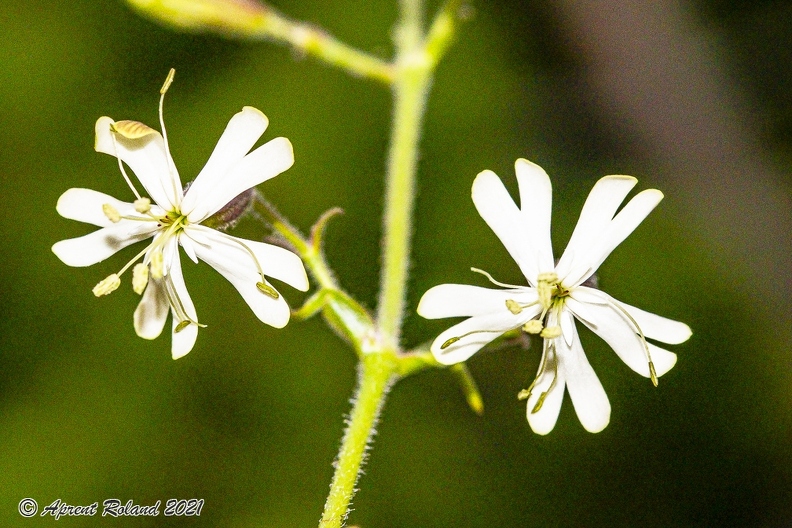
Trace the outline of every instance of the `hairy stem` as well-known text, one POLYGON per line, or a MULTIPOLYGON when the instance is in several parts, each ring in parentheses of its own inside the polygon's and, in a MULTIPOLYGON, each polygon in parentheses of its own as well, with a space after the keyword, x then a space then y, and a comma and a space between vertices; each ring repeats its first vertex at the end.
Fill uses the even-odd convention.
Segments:
POLYGON ((358 477, 381 410, 389 388, 395 380, 396 363, 394 354, 381 353, 365 355, 359 365, 358 384, 353 406, 335 465, 336 469, 319 527, 324 528, 340 528, 346 520, 358 477))

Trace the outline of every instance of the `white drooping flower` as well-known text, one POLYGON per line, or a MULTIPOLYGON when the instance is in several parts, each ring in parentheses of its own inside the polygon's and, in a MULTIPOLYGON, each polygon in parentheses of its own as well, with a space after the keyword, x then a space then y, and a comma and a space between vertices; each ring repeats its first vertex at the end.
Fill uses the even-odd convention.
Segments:
POLYGON ((235 237, 202 224, 241 194, 288 169, 293 163, 292 145, 285 137, 276 138, 249 152, 268 126, 267 117, 256 108, 246 107, 231 119, 205 166, 185 192, 168 148, 167 137, 141 123, 133 121, 116 121, 104 116, 96 122, 96 151, 117 157, 122 174, 137 198, 134 203, 127 203, 97 191, 79 188, 68 189, 58 200, 57 210, 63 217, 95 225, 102 228, 84 236, 57 242, 51 249, 63 262, 71 266, 88 266, 102 261, 129 245, 149 239, 149 244, 120 270, 97 284, 93 291, 96 296, 109 294, 120 285, 120 276, 132 267, 132 288, 143 297, 134 313, 134 327, 140 338, 153 339, 161 335, 169 310, 172 315, 172 355, 175 360, 193 349, 200 323, 184 282, 178 247, 194 262, 201 260, 213 267, 233 285, 261 321, 277 328, 285 327, 290 317, 290 307, 265 277, 273 277, 305 292, 309 285, 303 263, 297 255, 281 247, 235 237), (134 172, 150 199, 139 194, 125 172, 122 161, 134 172))
POLYGON ((419 302, 418 313, 426 318, 469 317, 438 335, 430 349, 439 363, 452 364, 464 361, 503 333, 517 329, 543 337, 543 352, 537 375, 530 387, 519 394, 520 398, 528 400, 527 416, 531 428, 538 434, 548 434, 556 423, 566 386, 579 420, 588 431, 599 432, 609 424, 611 408, 606 394, 583 350, 576 327, 575 318, 601 337, 631 369, 657 383, 657 378, 675 366, 676 355, 649 342, 646 338, 669 344, 680 344, 692 335, 687 325, 639 309, 619 301, 598 289, 584 285, 610 253, 636 228, 663 197, 660 191, 651 189, 640 192, 616 214, 617 210, 638 179, 628 176, 605 176, 597 182, 588 197, 571 238, 561 258, 555 264, 551 245, 550 230, 552 189, 549 178, 542 168, 522 158, 515 163, 521 207, 517 207, 497 175, 490 171, 481 172, 473 182, 472 197, 476 208, 519 266, 529 285, 520 286, 501 284, 488 277, 503 290, 457 284, 444 284, 429 289, 419 302))

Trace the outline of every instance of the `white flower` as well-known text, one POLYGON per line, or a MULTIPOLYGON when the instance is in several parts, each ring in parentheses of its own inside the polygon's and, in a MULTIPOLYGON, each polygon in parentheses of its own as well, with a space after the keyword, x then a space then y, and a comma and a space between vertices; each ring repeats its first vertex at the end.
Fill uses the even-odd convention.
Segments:
POLYGON ((134 264, 132 281, 135 292, 144 294, 134 314, 134 327, 140 338, 153 339, 161 335, 169 309, 172 314, 172 355, 174 359, 184 356, 193 348, 200 324, 183 279, 178 245, 192 261, 203 260, 225 277, 236 289, 261 321, 278 328, 283 327, 289 320, 290 308, 264 276, 274 277, 302 291, 308 290, 308 280, 300 258, 288 250, 268 244, 237 238, 202 224, 240 194, 288 169, 293 163, 292 147, 287 138, 276 138, 249 152, 268 126, 267 117, 255 108, 246 107, 231 119, 204 168, 185 192, 168 149, 167 137, 139 122, 100 118, 96 124, 96 151, 117 157, 123 175, 137 198, 134 203, 126 203, 94 190, 75 188, 67 190, 58 200, 57 211, 64 217, 102 227, 86 236, 57 242, 51 249, 63 262, 71 266, 88 266, 104 260, 126 246, 150 238, 150 243, 117 273, 100 282, 93 290, 97 296, 109 294, 119 286, 121 275, 134 264), (124 170, 122 162, 131 168, 151 198, 141 197, 124 170))
POLYGON ((418 313, 426 318, 469 317, 439 335, 430 348, 439 363, 452 364, 464 361, 484 346, 505 332, 519 328, 528 333, 539 333, 543 338, 543 353, 537 376, 529 388, 519 394, 528 400, 528 420, 532 429, 539 434, 548 434, 556 423, 566 386, 578 417, 587 431, 598 432, 607 426, 610 416, 610 404, 601 384, 584 354, 574 320, 578 320, 606 341, 630 368, 657 383, 657 378, 672 368, 677 355, 647 342, 647 338, 670 344, 682 343, 692 335, 687 325, 639 309, 616 300, 600 290, 583 285, 613 250, 636 228, 664 196, 653 188, 637 194, 615 215, 618 208, 638 180, 629 176, 605 176, 597 182, 589 195, 575 229, 561 259, 554 265, 550 234, 551 200, 552 189, 549 178, 542 168, 521 158, 515 164, 521 204, 518 208, 497 176, 492 171, 482 171, 473 182, 472 197, 479 213, 499 238, 520 268, 530 286, 507 285, 491 281, 506 289, 492 289, 460 284, 445 284, 434 287, 425 293, 419 304, 418 313))

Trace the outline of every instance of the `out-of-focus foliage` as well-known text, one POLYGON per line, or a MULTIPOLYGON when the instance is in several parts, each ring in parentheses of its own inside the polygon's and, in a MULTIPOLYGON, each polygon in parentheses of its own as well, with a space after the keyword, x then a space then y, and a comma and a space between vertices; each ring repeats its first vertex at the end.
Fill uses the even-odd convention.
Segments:
MULTIPOLYGON (((0 525, 51 524, 53 519, 23 520, 16 511, 20 499, 31 496, 42 507, 59 498, 72 505, 115 498, 149 504, 170 498, 204 498, 201 526, 312 526, 320 515, 355 376, 354 354, 317 319, 278 331, 259 324, 229 284, 207 267, 184 266, 204 330, 190 355, 171 361, 167 335, 149 343, 136 337, 131 323, 136 297, 127 284, 108 297, 94 299, 90 287, 126 262, 122 256, 83 270, 65 267, 49 250, 54 241, 88 232, 91 228, 56 216, 57 196, 70 187, 92 188, 130 200, 113 158, 93 152, 93 123, 101 115, 156 124, 158 90, 170 66, 178 72, 164 105, 171 149, 184 180, 198 173, 231 115, 247 104, 262 109, 271 121, 265 139, 285 135, 295 145, 295 167, 261 187, 291 221, 306 230, 324 210, 338 205, 347 212, 328 227, 327 255, 346 289, 371 308, 376 297, 383 174, 391 108, 388 90, 267 43, 241 44, 214 37, 177 34, 138 17, 120 0, 10 0, 0 13, 0 225, 3 239, 0 374, 0 525)), ((364 527, 537 526, 784 526, 792 516, 792 349, 789 313, 756 301, 765 290, 781 296, 790 279, 746 266, 712 242, 718 234, 688 220, 711 207, 710 189, 684 184, 665 188, 664 163, 637 146, 631 128, 598 107, 598 94, 584 82, 587 62, 555 4, 517 1, 479 2, 435 79, 422 141, 410 307, 435 283, 476 281, 468 267, 482 267, 504 282, 520 282, 519 271, 469 201, 472 178, 486 167, 498 172, 514 192, 513 161, 524 156, 542 165, 553 179, 555 252, 561 253, 592 183, 606 173, 634 174, 644 188, 667 190, 665 200, 601 268, 600 286, 625 302, 689 323, 695 336, 678 348, 679 362, 657 388, 633 375, 597 337, 584 331, 583 344, 613 403, 612 422, 597 436, 584 432, 568 404, 548 437, 531 434, 516 393, 534 377, 539 351, 514 349, 477 355, 469 364, 485 399, 483 418, 470 412, 450 373, 427 372, 398 384, 387 404, 351 520, 364 527)), ((713 46, 733 92, 751 103, 753 126, 763 159, 789 163, 791 9, 783 2, 711 2, 689 6, 702 40, 713 46)), ((289 16, 321 25, 346 42, 387 58, 396 1, 272 2, 289 16)), ((409 346, 430 339, 446 324, 410 316, 404 338, 409 346)), ((161 517, 105 520, 116 526, 179 525, 161 517)), ((239 236, 260 237, 258 225, 248 219, 235 228, 239 236)), ((790 193, 789 176, 772 181, 779 193, 790 193)), ((790 235, 770 223, 762 228, 786 241, 790 235)), ((69 526, 96 526, 97 518, 78 518, 69 526)), ((289 290, 287 297, 296 306, 303 298, 289 290)), ((765 205, 743 204, 749 212, 765 205)))

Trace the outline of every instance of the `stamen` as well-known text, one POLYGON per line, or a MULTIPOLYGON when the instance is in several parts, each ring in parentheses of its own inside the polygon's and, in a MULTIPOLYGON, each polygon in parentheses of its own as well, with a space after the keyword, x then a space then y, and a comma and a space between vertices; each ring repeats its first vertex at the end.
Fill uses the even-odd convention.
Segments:
POLYGON ((110 204, 107 203, 102 205, 102 210, 105 215, 111 222, 116 223, 121 220, 121 216, 117 209, 110 204))
POLYGON ((93 294, 97 297, 107 295, 111 293, 117 289, 120 285, 120 277, 116 274, 112 274, 106 278, 98 283, 92 290, 93 294))
POLYGON ((161 249, 155 249, 151 254, 150 259, 151 277, 155 279, 160 279, 164 276, 163 263, 163 254, 161 249))
POLYGON ((554 354, 553 371, 553 377, 550 385, 547 390, 542 392, 531 412, 532 415, 540 411, 548 394, 555 386, 558 375, 558 366, 557 357, 555 357, 555 348, 550 341, 545 341, 545 347, 539 372, 528 390, 529 396, 533 388, 537 382, 545 373, 547 365, 547 359, 550 353, 554 354))
POLYGON ((538 334, 543 331, 543 326, 540 320, 536 319, 532 319, 524 324, 522 328, 523 331, 529 334, 538 334))
POLYGON ((490 282, 501 287, 514 289, 523 288, 522 286, 519 286, 502 283, 496 280, 487 272, 483 270, 474 267, 470 267, 471 271, 484 275, 490 282))
MULTIPOLYGON (((159 117, 166 154, 168 169, 171 175, 173 175, 175 171, 175 167, 172 166, 172 161, 170 153, 166 129, 164 123, 164 112, 163 114, 164 98, 165 94, 174 80, 175 73, 175 69, 171 68, 161 89, 160 88, 159 117)), ((174 195, 177 195, 181 189, 175 189, 175 178, 170 178, 174 185, 174 195)))
POLYGON ((511 299, 507 299, 505 302, 507 308, 511 313, 516 315, 521 313, 522 312, 522 308, 519 303, 511 299))
POLYGON ((165 289, 165 293, 170 306, 174 313, 174 317, 180 321, 173 330, 176 333, 180 332, 192 323, 199 327, 204 328, 207 326, 194 320, 187 314, 169 275, 169 277, 164 281, 165 289))
POLYGON ((123 177, 134 194, 138 200, 142 197, 141 196, 133 185, 131 180, 127 174, 124 168, 123 163, 118 153, 117 140, 115 136, 115 131, 112 124, 111 126, 111 136, 113 143, 114 150, 114 154, 117 160, 118 165, 123 177))
POLYGON ((143 198, 139 198, 134 202, 134 206, 135 210, 139 213, 144 214, 149 212, 151 207, 151 199, 144 197, 143 198))
POLYGON ((263 282, 258 282, 256 285, 259 291, 260 291, 269 297, 273 299, 279 299, 279 294, 272 286, 268 285, 263 282))
POLYGON ((142 294, 147 286, 149 275, 149 267, 142 263, 138 263, 133 269, 133 275, 132 282, 133 290, 138 294, 142 294))
POLYGON ((554 339, 561 336, 562 332, 560 326, 553 326, 549 327, 542 329, 539 335, 543 338, 550 339, 554 339))
POLYGON ((650 378, 654 386, 657 387, 659 383, 655 368, 651 356, 647 341, 640 327, 635 319, 623 308, 616 303, 608 299, 606 299, 610 305, 623 313, 630 321, 636 329, 644 348, 649 368, 650 378))
POLYGON ((442 351, 451 345, 462 339, 463 335, 458 337, 454 337, 450 338, 443 343, 440 347, 442 351))
POLYGON ((544 282, 550 285, 556 285, 558 282, 558 275, 554 272, 549 272, 545 273, 540 273, 537 278, 537 282, 544 282))
POLYGON ((257 270, 262 280, 256 284, 257 288, 263 293, 275 299, 279 298, 278 292, 270 286, 266 284, 265 276, 261 265, 252 249, 246 244, 239 239, 236 238, 221 232, 217 232, 225 237, 231 242, 235 243, 240 246, 249 254, 257 268, 257 270))

